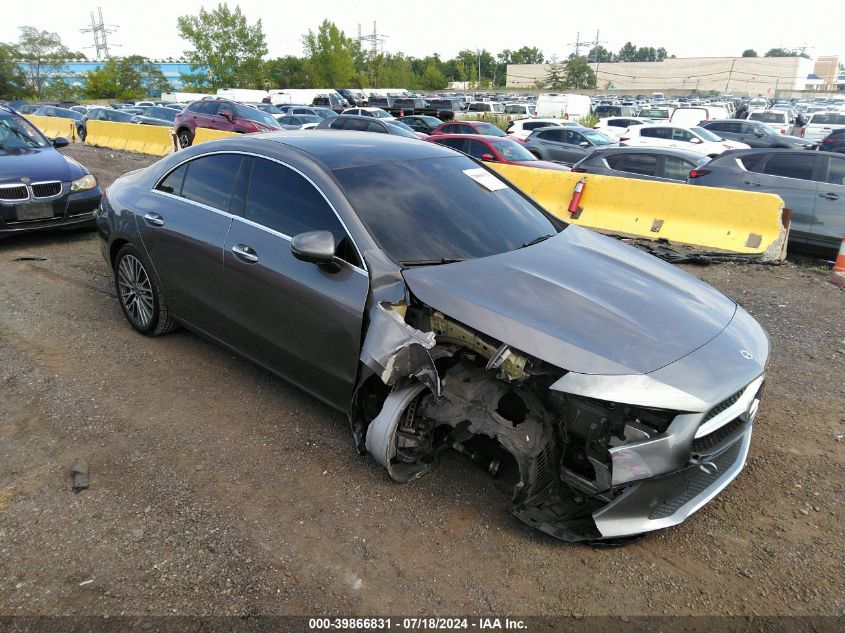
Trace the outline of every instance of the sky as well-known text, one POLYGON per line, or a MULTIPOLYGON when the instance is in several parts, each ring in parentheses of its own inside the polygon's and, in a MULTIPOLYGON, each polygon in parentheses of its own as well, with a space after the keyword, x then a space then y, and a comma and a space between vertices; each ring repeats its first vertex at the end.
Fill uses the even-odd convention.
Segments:
MULTIPOLYGON (((423 56, 437 52, 444 60, 453 57, 459 50, 484 48, 495 54, 504 49, 516 49, 525 45, 538 47, 548 58, 555 54, 562 59, 574 50, 575 39, 594 41, 598 30, 601 45, 616 52, 629 40, 639 46, 663 47, 678 57, 735 56, 752 47, 761 55, 772 47, 805 48, 809 56, 839 55, 845 63, 845 40, 841 26, 845 23, 845 0, 812 0, 804 4, 783 0, 767 0, 764 10, 754 10, 752 4, 731 1, 640 3, 633 0, 604 0, 592 3, 585 2, 490 0, 460 3, 334 0, 307 2, 268 0, 241 0, 228 5, 239 5, 251 24, 261 18, 271 57, 302 54, 302 35, 317 28, 324 18, 332 21, 350 37, 357 37, 359 22, 364 35, 372 33, 374 19, 386 52, 423 56)), ((180 57, 189 45, 178 37, 175 17, 217 7, 217 2, 143 0, 88 0, 84 2, 41 0, 35 9, 26 2, 4 2, 0 42, 16 41, 20 25, 57 32, 68 47, 94 58, 92 35, 79 32, 90 24, 90 12, 102 7, 104 22, 117 30, 108 38, 115 55, 137 54, 153 58, 180 57)))

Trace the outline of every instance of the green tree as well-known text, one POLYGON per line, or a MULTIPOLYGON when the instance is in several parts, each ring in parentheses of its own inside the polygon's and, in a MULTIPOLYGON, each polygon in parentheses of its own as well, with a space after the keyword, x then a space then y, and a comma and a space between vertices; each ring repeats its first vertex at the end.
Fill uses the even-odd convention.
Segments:
POLYGON ((123 58, 109 58, 100 69, 86 72, 86 85, 83 91, 85 97, 91 99, 141 99, 147 96, 157 96, 172 89, 157 66, 142 56, 134 55, 123 58))
POLYGON ((811 58, 807 53, 803 51, 780 48, 773 48, 765 53, 764 57, 798 57, 811 58))
POLYGON ((306 66, 306 59, 294 56, 286 56, 280 58, 269 60, 266 64, 266 74, 269 82, 272 87, 281 88, 307 88, 315 84, 306 66))
POLYGON ((629 41, 621 48, 617 56, 617 61, 622 62, 627 62, 636 61, 637 51, 637 47, 633 43, 629 41))
POLYGON ((544 86, 548 88, 556 91, 564 89, 566 84, 564 76, 565 72, 563 65, 558 60, 556 56, 553 56, 549 61, 549 67, 545 77, 544 86))
POLYGON ((430 62, 426 68, 420 80, 420 88, 427 90, 437 90, 445 88, 447 83, 445 76, 438 66, 434 62, 430 62))
POLYGON ((587 55, 588 60, 595 63, 607 63, 615 61, 616 57, 613 53, 601 45, 597 45, 590 49, 587 55))
POLYGON ((585 57, 579 56, 569 61, 566 65, 563 77, 563 80, 566 88, 581 89, 596 87, 596 76, 585 57))
POLYGON ((20 35, 16 50, 23 67, 29 89, 37 97, 41 97, 47 85, 59 72, 62 66, 70 59, 85 58, 81 53, 71 51, 65 47, 57 33, 39 30, 29 26, 19 27, 20 35))
POLYGON ((742 57, 758 57, 758 56, 757 52, 753 49, 747 49, 742 52, 742 57))
POLYGON ((356 60, 360 53, 360 46, 357 41, 347 37, 334 23, 324 19, 315 34, 311 29, 303 38, 303 44, 307 58, 306 67, 315 82, 315 87, 338 87, 357 83, 358 75, 356 68, 356 60))
POLYGON ((12 44, 0 43, 0 99, 6 99, 8 100, 25 97, 28 93, 26 77, 18 62, 20 56, 16 47, 12 44))
POLYGON ((193 46, 193 50, 184 51, 194 73, 183 77, 186 83, 197 86, 207 85, 212 88, 227 87, 260 88, 265 82, 263 57, 267 54, 267 45, 260 18, 254 25, 250 26, 238 5, 231 11, 225 2, 210 11, 201 8, 198 15, 185 15, 177 18, 177 28, 179 35, 193 46))

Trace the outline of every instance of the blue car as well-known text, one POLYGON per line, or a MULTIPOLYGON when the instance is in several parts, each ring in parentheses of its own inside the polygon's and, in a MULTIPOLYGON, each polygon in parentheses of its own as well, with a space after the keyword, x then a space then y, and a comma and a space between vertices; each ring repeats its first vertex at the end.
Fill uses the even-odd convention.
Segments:
POLYGON ((49 139, 27 120, 10 107, 0 105, 0 236, 45 229, 72 229, 95 225, 95 212, 100 202, 101 192, 95 177, 81 164, 55 150, 69 144, 66 138, 49 139))

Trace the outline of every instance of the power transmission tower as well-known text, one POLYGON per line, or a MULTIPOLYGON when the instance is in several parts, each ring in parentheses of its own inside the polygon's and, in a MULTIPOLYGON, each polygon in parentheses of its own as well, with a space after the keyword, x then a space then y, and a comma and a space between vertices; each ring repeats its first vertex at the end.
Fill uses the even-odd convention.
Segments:
MULTIPOLYGON (((112 34, 116 31, 117 27, 113 25, 106 26, 103 20, 102 9, 98 6, 98 20, 96 19, 93 10, 90 14, 91 22, 91 27, 79 30, 83 33, 88 33, 93 34, 94 46, 85 47, 95 49, 95 56, 97 60, 109 59, 110 55, 109 46, 107 36, 112 34)), ((111 46, 120 46, 112 44, 111 46)))
POLYGON ((576 42, 572 43, 568 43, 567 46, 574 46, 575 48, 575 57, 579 56, 580 47, 584 44, 580 41, 580 32, 577 32, 576 38, 576 42))
POLYGON ((370 52, 373 57, 376 56, 380 47, 383 53, 385 39, 389 36, 378 34, 376 21, 373 21, 373 30, 372 34, 362 35, 361 23, 358 24, 358 40, 363 51, 365 42, 370 45, 370 52))

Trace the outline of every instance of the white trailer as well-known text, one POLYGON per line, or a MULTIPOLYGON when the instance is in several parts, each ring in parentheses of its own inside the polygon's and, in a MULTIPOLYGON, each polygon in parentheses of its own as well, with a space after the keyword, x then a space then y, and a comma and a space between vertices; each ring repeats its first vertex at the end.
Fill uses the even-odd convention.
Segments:
POLYGON ((589 96, 575 94, 553 93, 541 93, 537 99, 536 110, 536 116, 542 118, 568 118, 572 120, 578 120, 583 117, 588 116, 591 112, 591 100, 589 96))
POLYGON ((217 90, 217 96, 220 97, 243 103, 262 103, 269 95, 268 91, 264 90, 232 88, 222 88, 217 90))
POLYGON ((179 103, 188 103, 212 96, 204 93, 174 92, 166 92, 161 94, 160 101, 179 103))

